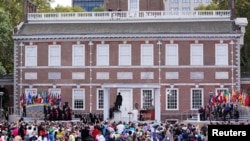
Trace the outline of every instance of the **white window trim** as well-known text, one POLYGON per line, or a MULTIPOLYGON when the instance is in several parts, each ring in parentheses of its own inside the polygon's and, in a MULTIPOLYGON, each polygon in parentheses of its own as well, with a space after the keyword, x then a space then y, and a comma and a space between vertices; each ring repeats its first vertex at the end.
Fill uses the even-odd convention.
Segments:
MULTIPOLYGON (((99 91, 103 90, 101 91, 103 91, 103 96, 104 94, 104 89, 98 88, 96 94, 97 99, 96 100, 96 104, 97 110, 104 110, 104 108, 99 108, 99 91)), ((102 100, 104 101, 104 99, 102 100)), ((102 103, 104 104, 104 102, 102 103)), ((103 105, 103 106, 104 106, 105 105, 103 105)))
POLYGON ((37 49, 37 45, 29 45, 25 46, 25 66, 37 66, 37 62, 38 54, 37 49), (31 60, 29 59, 28 58, 27 48, 29 48, 30 47, 34 47, 36 50, 36 55, 35 53, 36 58, 35 62, 34 60, 35 64, 29 64, 27 63, 31 60))
POLYGON ((76 44, 72 45, 72 66, 85 66, 85 45, 81 44, 76 44), (83 59, 83 63, 81 64, 75 64, 75 59, 74 61, 75 55, 74 57, 75 47, 79 46, 83 47, 83 52, 82 53, 83 59))
POLYGON ((192 104, 193 104, 192 101, 192 93, 193 95, 192 91, 195 90, 201 90, 202 94, 202 102, 201 106, 204 106, 204 89, 202 88, 191 88, 190 91, 190 109, 193 110, 199 110, 197 109, 191 108, 193 107, 192 104))
POLYGON ((228 44, 215 44, 215 65, 229 65, 228 58, 229 57, 228 54, 228 44), (225 64, 218 64, 217 61, 217 56, 218 58, 217 53, 217 46, 219 48, 221 46, 225 46, 227 50, 227 52, 225 54, 226 60, 225 64))
POLYGON ((48 66, 61 66, 61 45, 49 45, 49 49, 48 52, 49 50, 48 56, 49 54, 48 61, 48 66), (57 65, 51 65, 50 59, 50 55, 51 51, 50 53, 50 47, 59 47, 59 64, 57 65))
POLYGON ((71 105, 72 109, 73 110, 85 110, 86 108, 86 96, 85 89, 83 88, 73 88, 72 91, 72 107, 71 105), (82 109, 78 108, 75 108, 74 105, 74 90, 83 90, 83 98, 84 104, 82 109))
POLYGON ((195 65, 200 66, 204 65, 204 48, 203 44, 191 44, 190 47, 190 62, 191 60, 190 65, 195 65), (191 49, 195 46, 201 46, 202 52, 200 60, 201 58, 201 64, 193 64, 193 58, 194 60, 193 55, 192 53, 193 49, 191 49))
POLYGON ((130 66, 131 64, 131 54, 132 56, 131 49, 132 49, 131 44, 119 44, 119 66, 130 66), (127 54, 125 55, 130 57, 128 59, 130 60, 127 60, 128 64, 122 64, 122 59, 121 55, 122 53, 122 49, 120 48, 124 47, 128 48, 126 49, 129 50, 129 54, 127 54))
POLYGON ((178 44, 166 44, 165 47, 165 55, 166 53, 165 57, 165 61, 166 65, 171 65, 171 66, 175 65, 173 66, 178 65, 179 65, 179 49, 178 44), (167 56, 168 52, 168 49, 166 49, 170 46, 175 46, 176 56, 175 54, 176 58, 175 57, 176 62, 173 64, 168 64, 168 54, 167 56))
POLYGON ((166 92, 165 90, 166 94, 165 96, 166 100, 165 98, 166 102, 165 100, 165 107, 166 105, 165 110, 170 111, 175 111, 179 110, 179 89, 177 88, 166 88, 166 92), (171 90, 176 90, 177 92, 177 108, 175 109, 169 109, 167 105, 168 99, 167 94, 168 96, 168 91, 170 91, 171 90))
POLYGON ((110 56, 110 48, 109 44, 97 44, 97 47, 96 52, 97 50, 96 56, 97 62, 97 66, 109 66, 110 56), (107 56, 107 60, 105 61, 108 61, 104 64, 100 64, 99 59, 99 53, 100 49, 99 51, 100 47, 107 47, 108 51, 106 52, 108 52, 106 56, 107 56))
MULTIPOLYGON (((141 55, 140 57, 141 63, 140 61, 141 66, 153 66, 154 64, 154 48, 153 44, 141 44, 141 48, 140 46, 141 52, 140 50, 141 55), (143 60, 143 56, 144 56, 142 52, 144 51, 143 48, 146 47, 151 47, 151 55, 150 53, 151 57, 151 58, 150 62, 151 61, 150 64, 145 64, 145 61, 144 63, 145 60, 143 60)), ((147 62, 148 62, 150 61, 146 61, 147 62)))
POLYGON ((142 110, 143 108, 143 90, 151 90, 152 92, 152 97, 153 101, 152 102, 152 106, 156 105, 154 104, 155 100, 154 97, 154 93, 153 89, 141 89, 141 102, 140 106, 142 110))

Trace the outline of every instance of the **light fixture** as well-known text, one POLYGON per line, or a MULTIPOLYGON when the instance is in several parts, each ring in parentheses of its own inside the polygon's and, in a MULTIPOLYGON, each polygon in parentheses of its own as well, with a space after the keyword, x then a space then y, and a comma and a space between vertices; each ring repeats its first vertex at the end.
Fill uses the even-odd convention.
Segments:
POLYGON ((195 83, 195 88, 199 88, 199 83, 195 83))
POLYGON ((234 41, 232 39, 229 44, 232 45, 234 44, 234 41))
POLYGON ((170 88, 174 88, 174 83, 170 83, 170 88))
POLYGON ((222 82, 220 85, 220 88, 224 88, 224 84, 222 82))
POLYGON ((163 43, 159 40, 158 39, 157 45, 161 45, 163 43))
POLYGON ((89 41, 88 45, 92 46, 93 44, 93 42, 91 41, 89 41))

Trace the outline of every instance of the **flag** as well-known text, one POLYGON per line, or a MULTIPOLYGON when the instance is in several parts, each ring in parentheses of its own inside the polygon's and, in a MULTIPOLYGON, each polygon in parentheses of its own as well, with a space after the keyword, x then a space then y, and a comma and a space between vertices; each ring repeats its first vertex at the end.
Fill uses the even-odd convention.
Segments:
POLYGON ((243 92, 241 90, 241 93, 240 93, 238 98, 240 106, 241 105, 245 104, 244 103, 243 100, 244 102, 243 92))
POLYGON ((225 102, 229 102, 229 94, 228 90, 224 90, 223 97, 223 101, 225 102))
POLYGON ((222 103, 223 103, 223 95, 220 93, 223 93, 219 91, 217 97, 216 96, 217 102, 222 103))
POLYGON ((45 90, 43 93, 43 103, 47 103, 47 95, 45 90))
POLYGON ((25 105, 25 101, 24 92, 20 97, 20 105, 23 107, 25 105))
MULTIPOLYGON (((232 102, 234 103, 239 101, 239 96, 237 92, 235 91, 233 91, 231 99, 232 102)), ((242 91, 241 92, 242 94, 242 91)))

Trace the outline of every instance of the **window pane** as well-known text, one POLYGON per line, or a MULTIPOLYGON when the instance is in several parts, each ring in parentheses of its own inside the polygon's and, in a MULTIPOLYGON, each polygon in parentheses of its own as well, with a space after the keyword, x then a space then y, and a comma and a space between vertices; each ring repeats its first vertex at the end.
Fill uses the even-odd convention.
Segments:
POLYGON ((145 45, 141 45, 141 65, 153 65, 153 45, 151 44, 143 44, 145 45))
POLYGON ((61 53, 60 50, 60 46, 56 45, 51 45, 53 46, 49 46, 49 66, 60 66, 60 60, 61 62, 60 53, 61 53))
POLYGON ((81 66, 84 65, 85 57, 84 59, 85 54, 84 47, 83 45, 74 45, 73 48, 73 65, 81 66))
POLYGON ((192 109, 199 109, 201 105, 202 106, 203 105, 202 100, 202 90, 198 89, 194 89, 193 91, 192 89, 192 109))
POLYGON ((73 92, 73 108, 76 109, 84 109, 85 107, 84 108, 85 104, 85 94, 83 89, 74 89, 73 92))
POLYGON ((142 96, 143 100, 143 105, 142 103, 143 109, 147 109, 152 107, 153 95, 152 90, 143 90, 142 92, 143 94, 143 98, 142 96))
POLYGON ((97 45, 97 65, 109 65, 109 46, 107 45, 97 45))
POLYGON ((123 44, 119 45, 119 65, 131 65, 131 45, 127 44, 123 44))
POLYGON ((37 46, 26 46, 26 56, 25 60, 26 64, 24 65, 29 66, 37 66, 37 46))
POLYGON ((104 107, 104 90, 98 90, 98 109, 103 109, 104 107))
POLYGON ((177 90, 167 90, 167 94, 166 92, 167 96, 166 94, 167 100, 167 109, 178 109, 178 99, 177 90))
POLYGON ((215 55, 216 59, 216 63, 214 64, 219 65, 228 65, 228 45, 226 44, 217 44, 215 47, 215 51, 216 57, 215 55))
POLYGON ((192 44, 194 45, 191 45, 191 65, 203 65, 203 45, 196 44, 192 44))

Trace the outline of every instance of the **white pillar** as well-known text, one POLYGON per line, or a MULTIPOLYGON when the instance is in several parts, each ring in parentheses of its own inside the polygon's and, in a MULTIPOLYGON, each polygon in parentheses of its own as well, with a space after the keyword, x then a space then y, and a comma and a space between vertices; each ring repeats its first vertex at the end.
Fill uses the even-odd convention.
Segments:
POLYGON ((200 121, 200 113, 197 113, 197 121, 200 121))
POLYGON ((155 102, 154 101, 155 105, 155 119, 157 122, 161 122, 161 105, 160 96, 161 98, 160 94, 160 90, 158 87, 155 91, 155 98, 154 96, 155 102))
POLYGON ((104 120, 109 119, 109 112, 110 106, 109 104, 110 102, 109 103, 110 99, 109 89, 108 88, 104 88, 104 120))

